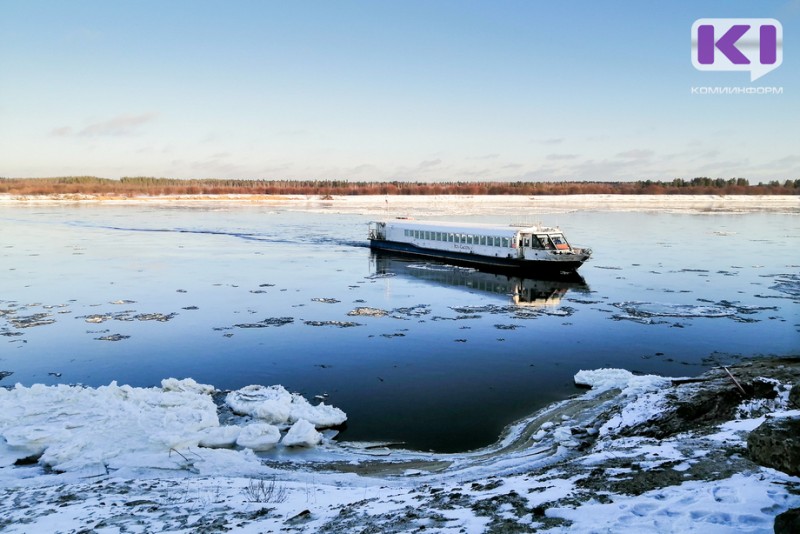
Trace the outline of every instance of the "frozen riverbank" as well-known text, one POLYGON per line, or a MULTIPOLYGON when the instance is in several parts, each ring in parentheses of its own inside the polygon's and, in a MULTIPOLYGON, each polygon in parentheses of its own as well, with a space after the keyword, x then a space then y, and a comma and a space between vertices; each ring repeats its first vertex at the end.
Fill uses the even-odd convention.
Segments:
POLYGON ((299 195, 203 195, 147 196, 131 197, 95 195, 63 195, 17 196, 4 194, 0 196, 0 203, 44 203, 63 202, 121 204, 156 204, 160 203, 197 205, 201 203, 218 204, 252 204, 273 205, 291 209, 344 213, 399 216, 423 209, 427 216, 442 217, 468 213, 475 215, 495 213, 498 208, 528 215, 540 213, 561 213, 580 210, 665 212, 746 213, 761 211, 783 213, 800 213, 800 196, 778 195, 590 195, 536 196, 510 195, 426 195, 422 196, 406 195, 303 196, 299 195))
MULTIPOLYGON (((125 411, 123 402, 112 419, 116 424, 140 428, 142 434, 187 428, 169 442, 132 434, 98 449, 97 442, 60 451, 90 462, 65 462, 59 474, 41 464, 48 455, 48 440, 74 432, 99 416, 103 403, 74 403, 56 415, 46 404, 33 402, 53 395, 28 388, 2 393, 6 413, 23 413, 35 405, 42 415, 33 430, 19 431, 29 418, 7 417, 2 424, 1 435, 40 439, 43 456, 0 468, 1 515, 5 532, 153 531, 260 532, 281 530, 310 532, 409 531, 463 532, 551 530, 555 531, 770 532, 776 515, 800 505, 800 478, 752 463, 746 446, 748 434, 767 418, 800 416, 789 389, 800 382, 800 359, 754 361, 731 370, 744 390, 743 394, 721 368, 690 381, 636 375, 616 369, 577 373, 575 381, 592 387, 591 391, 549 407, 510 427, 498 444, 474 452, 458 454, 428 454, 326 440, 313 449, 278 448, 258 457, 248 449, 212 449, 194 446, 199 418, 185 405, 170 411, 170 402, 159 402, 165 412, 146 411, 153 421, 141 421, 142 410, 125 411), (142 438, 163 449, 132 450, 142 438), (126 461, 103 462, 110 449, 126 461)), ((180 389, 206 409, 209 389, 166 383, 162 389, 180 389)), ((156 394, 156 389, 130 388, 131 401, 156 394)), ((102 390, 80 388, 84 396, 102 390)))

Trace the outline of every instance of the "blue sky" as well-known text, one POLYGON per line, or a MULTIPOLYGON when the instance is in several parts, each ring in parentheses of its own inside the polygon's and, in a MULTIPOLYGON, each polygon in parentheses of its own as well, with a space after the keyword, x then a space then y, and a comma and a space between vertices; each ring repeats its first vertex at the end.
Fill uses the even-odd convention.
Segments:
POLYGON ((691 178, 697 176, 749 178, 751 182, 800 178, 800 153, 796 132, 800 117, 800 45, 800 1, 650 2, 430 1, 72 1, 0 0, 0 177, 86 175, 209 178, 397 180, 610 180, 691 178), (691 65, 691 25, 697 18, 755 17, 779 19, 784 31, 784 58, 781 67, 753 82, 745 72, 701 72, 691 65), (782 87, 780 95, 698 95, 690 89, 698 87, 782 87))

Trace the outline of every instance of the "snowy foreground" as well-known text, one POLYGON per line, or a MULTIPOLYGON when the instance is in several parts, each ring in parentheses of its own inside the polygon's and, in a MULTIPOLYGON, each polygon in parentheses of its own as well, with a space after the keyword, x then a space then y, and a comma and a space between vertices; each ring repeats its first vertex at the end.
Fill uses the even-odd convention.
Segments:
POLYGON ((164 380, 161 388, 38 386, 0 389, 0 530, 4 532, 408 532, 522 532, 540 530, 559 532, 771 532, 776 514, 800 506, 800 478, 758 466, 746 458, 746 435, 766 418, 799 414, 788 407, 789 387, 797 381, 800 362, 758 363, 733 370, 742 382, 760 381, 770 394, 738 398, 733 382, 718 369, 696 381, 678 382, 655 376, 635 376, 624 370, 580 371, 575 383, 592 387, 586 393, 547 408, 512 426, 496 445, 469 453, 447 455, 394 450, 378 444, 339 443, 328 428, 342 423, 346 415, 334 407, 312 403, 279 387, 253 386, 225 394, 190 380, 164 380), (703 422, 675 419, 676 406, 698 404, 701 395, 734 399, 729 417, 715 420, 706 414, 703 422))

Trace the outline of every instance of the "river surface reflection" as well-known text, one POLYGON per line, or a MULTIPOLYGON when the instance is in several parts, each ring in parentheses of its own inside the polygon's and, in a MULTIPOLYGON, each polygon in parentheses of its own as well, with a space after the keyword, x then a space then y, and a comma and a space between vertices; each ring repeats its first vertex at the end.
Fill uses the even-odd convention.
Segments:
MULTIPOLYGON (((694 376, 710 366, 760 355, 800 353, 800 277, 795 253, 800 242, 798 215, 782 213, 655 213, 583 211, 555 213, 544 222, 562 225, 571 242, 593 248, 593 257, 572 280, 521 279, 444 265, 373 255, 366 244, 368 214, 309 211, 270 204, 164 205, 5 204, 0 210, 0 385, 43 383, 159 385, 161 379, 190 377, 223 389, 274 383, 344 409, 350 418, 339 439, 400 441, 413 448, 451 451, 471 449, 493 442, 505 425, 553 401, 576 393, 572 378, 578 370, 611 367, 676 376, 694 376)), ((476 222, 507 222, 501 205, 495 210, 461 217, 476 222)))

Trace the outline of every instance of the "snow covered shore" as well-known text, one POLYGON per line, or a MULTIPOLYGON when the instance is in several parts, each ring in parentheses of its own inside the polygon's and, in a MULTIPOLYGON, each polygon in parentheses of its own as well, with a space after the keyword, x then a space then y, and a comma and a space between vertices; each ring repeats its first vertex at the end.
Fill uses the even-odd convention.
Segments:
POLYGON ((541 196, 505 195, 364 195, 327 197, 294 195, 182 195, 170 196, 110 197, 99 195, 73 195, 19 196, 0 194, 0 204, 21 203, 44 204, 58 202, 104 203, 117 205, 132 204, 171 204, 259 204, 313 212, 352 213, 377 216, 399 216, 421 211, 428 216, 450 216, 468 213, 475 215, 500 213, 505 214, 510 210, 519 213, 560 213, 582 210, 663 212, 742 213, 762 211, 785 213, 800 213, 800 196, 782 195, 565 195, 541 196))
MULTIPOLYGON (((731 370, 746 390, 743 395, 721 368, 689 382, 654 376, 636 376, 621 370, 580 371, 575 382, 592 387, 584 394, 549 407, 512 426, 494 446, 463 454, 436 454, 397 450, 377 444, 338 443, 328 434, 299 448, 285 443, 293 426, 318 416, 317 426, 331 426, 345 416, 332 407, 317 407, 279 388, 252 387, 225 396, 191 380, 165 380, 161 388, 36 386, 0 390, 0 530, 7 532, 275 532, 399 532, 424 530, 436 532, 519 532, 544 530, 558 532, 771 532, 776 515, 800 505, 800 479, 749 461, 745 438, 767 418, 799 416, 800 410, 790 404, 790 386, 800 384, 800 359, 756 361, 731 370), (214 429, 276 424, 283 440, 259 455, 232 437, 237 431, 214 429), (199 447, 201 438, 226 434, 228 448, 199 447)), ((305 422, 300 435, 318 432, 305 422)))

